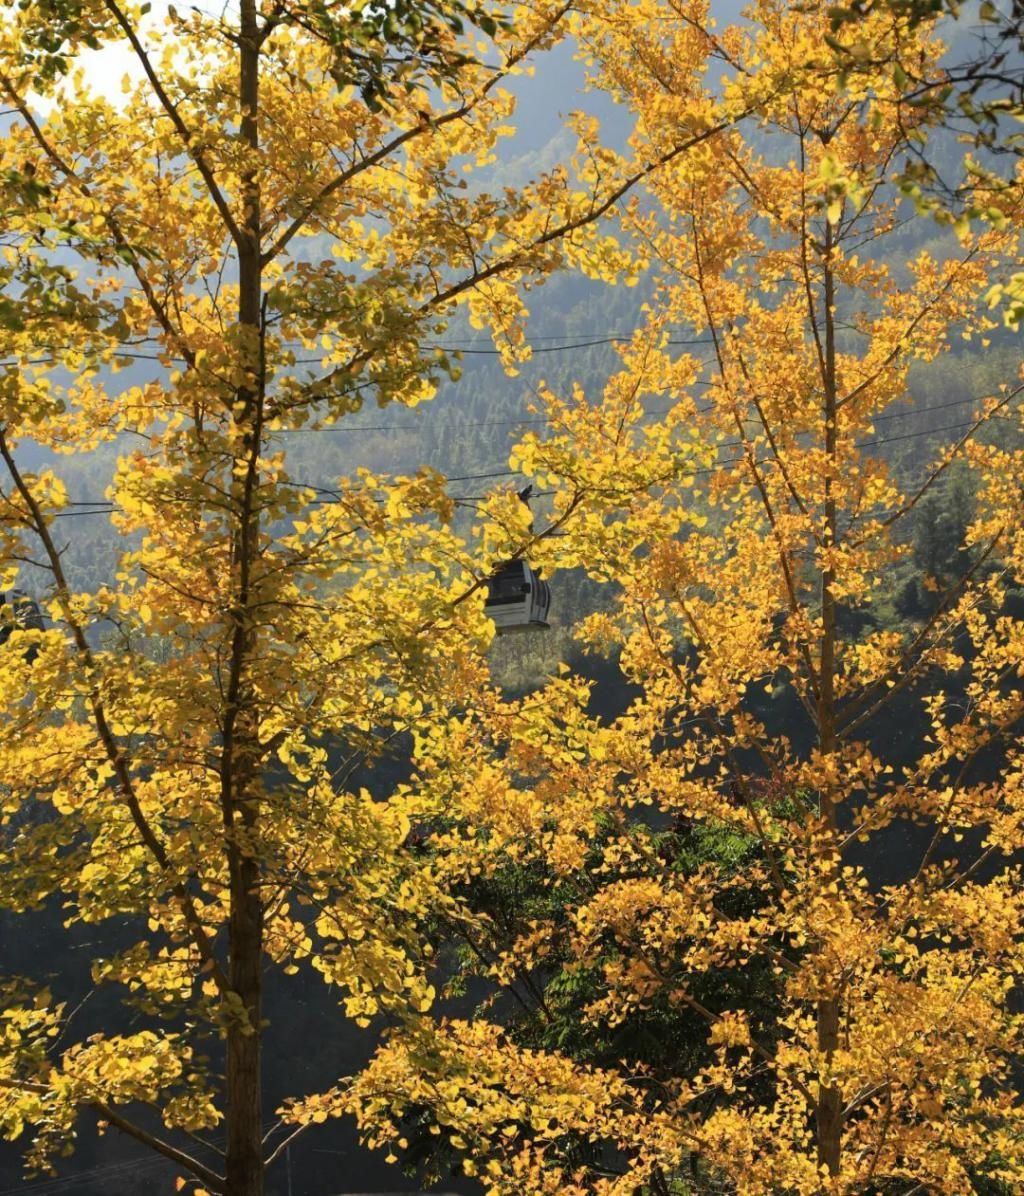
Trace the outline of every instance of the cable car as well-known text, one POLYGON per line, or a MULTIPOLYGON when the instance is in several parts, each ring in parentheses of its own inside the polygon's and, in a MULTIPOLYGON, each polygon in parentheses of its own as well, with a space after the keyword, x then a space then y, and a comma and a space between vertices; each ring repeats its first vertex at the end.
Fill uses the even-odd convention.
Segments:
MULTIPOLYGON (((40 607, 34 598, 20 590, 11 590, 6 596, 2 596, 4 609, 0 614, 0 647, 7 642, 12 632, 16 630, 45 631, 45 625, 40 607), (6 608, 10 608, 11 614, 8 614, 6 608)), ((34 644, 25 653, 25 658, 30 664, 38 654, 38 649, 34 644)))
POLYGON ((484 605, 485 613, 494 621, 498 634, 549 628, 547 620, 550 605, 550 587, 525 561, 515 560, 504 565, 489 579, 487 596, 484 605))
MULTIPOLYGON (((539 571, 533 570, 525 560, 516 559, 501 566, 488 580, 488 590, 484 605, 485 612, 495 624, 499 635, 515 632, 549 628, 547 620, 550 605, 550 587, 540 577, 539 571)), ((529 508, 533 490, 532 484, 517 492, 517 497, 529 508)))

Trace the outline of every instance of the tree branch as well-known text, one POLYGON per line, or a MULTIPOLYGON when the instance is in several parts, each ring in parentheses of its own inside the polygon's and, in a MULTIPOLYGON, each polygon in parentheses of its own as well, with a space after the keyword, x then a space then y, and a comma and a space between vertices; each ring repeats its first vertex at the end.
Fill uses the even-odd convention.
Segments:
MULTIPOLYGON (((105 1120, 122 1132, 151 1149, 190 1171, 205 1184, 215 1192, 223 1192, 224 1178, 180 1149, 147 1131, 119 1113, 112 1105, 102 1099, 86 1097, 82 1103, 93 1109, 105 1120)), ((22 1091, 36 1095, 47 1095, 52 1091, 49 1085, 37 1082, 0 1077, 0 1090, 22 1091)))
MULTIPOLYGON (((149 278, 143 268, 140 256, 126 235, 116 215, 108 209, 103 212, 103 218, 119 250, 125 255, 158 323, 165 333, 176 345, 190 368, 196 368, 195 355, 171 320, 165 305, 161 303, 149 278)), ((25 102, 15 90, 13 81, 0 71, 0 84, 21 117, 26 123, 34 139, 51 163, 84 198, 93 201, 93 193, 51 143, 25 102)))
POLYGON ((155 95, 180 136, 189 155, 195 164, 228 231, 236 245, 240 245, 242 232, 234 218, 213 173, 191 131, 184 122, 177 108, 171 100, 155 71, 147 53, 130 22, 115 0, 105 0, 105 5, 115 18, 131 45, 147 77, 155 95))
MULTIPOLYGON (((31 515, 31 525, 42 543, 55 584, 64 619, 71 630, 76 649, 92 678, 96 673, 95 659, 84 631, 73 610, 70 591, 58 551, 47 526, 45 515, 24 479, 7 443, 5 431, 0 427, 0 453, 15 485, 31 515)), ((89 697, 94 725, 116 778, 118 787, 141 839, 163 872, 171 872, 172 864, 164 846, 147 819, 136 792, 124 750, 118 743, 108 721, 105 708, 97 687, 93 684, 89 697)), ((197 910, 193 899, 181 881, 172 882, 172 891, 178 900, 195 946, 222 992, 226 989, 226 981, 218 965, 211 941, 197 910)))
POLYGON ((89 1102, 101 1117, 122 1132, 166 1158, 191 1172, 214 1192, 221 1193, 225 1191, 223 1177, 187 1153, 150 1133, 121 1115, 111 1106, 102 1101, 97 1100, 89 1102))
MULTIPOLYGON (((708 128, 677 145, 628 176, 602 199, 595 198, 586 211, 551 228, 517 251, 465 276, 422 304, 413 312, 416 318, 425 317, 438 308, 446 306, 465 292, 496 276, 516 269, 530 253, 562 239, 598 220, 614 207, 635 186, 685 153, 729 128, 748 114, 747 109, 733 117, 708 128)), ((345 364, 309 384, 306 393, 315 397, 368 362, 377 350, 372 347, 355 354, 345 364)))

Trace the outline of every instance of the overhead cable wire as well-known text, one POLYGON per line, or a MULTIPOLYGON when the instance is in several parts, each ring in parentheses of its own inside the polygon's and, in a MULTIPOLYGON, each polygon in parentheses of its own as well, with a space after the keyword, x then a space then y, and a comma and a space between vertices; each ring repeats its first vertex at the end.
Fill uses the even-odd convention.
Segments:
MULTIPOLYGON (((522 426, 542 426, 554 422, 548 417, 525 416, 517 419, 425 421, 419 424, 412 423, 346 426, 342 424, 316 428, 281 429, 290 434, 343 433, 348 434, 417 431, 440 429, 460 431, 477 427, 522 426)), ((977 401, 976 397, 972 396, 918 408, 911 407, 903 411, 886 412, 872 418, 872 424, 895 419, 904 419, 961 406, 977 401)), ((649 417, 659 417, 672 413, 674 407, 645 410, 642 415, 649 417)), ((713 404, 697 408, 697 414, 706 414, 713 409, 713 404)), ((920 435, 932 434, 943 429, 929 429, 920 435)))
MULTIPOLYGON (((983 418, 980 425, 977 421, 964 421, 939 427, 857 442, 853 447, 860 449, 924 438, 951 431, 961 431, 974 426, 983 426, 988 420, 983 418)), ((53 518, 64 518, 111 513, 117 509, 115 504, 99 500, 75 500, 66 505, 73 510, 63 510, 53 513, 53 518)), ((445 483, 528 476, 519 470, 495 470, 463 475, 445 475, 445 483)), ((727 470, 747 459, 744 453, 711 466, 699 468, 689 472, 694 476, 706 476, 727 470)), ((340 491, 304 482, 287 483, 298 489, 310 489, 317 493, 337 495, 340 491)), ((728 441, 717 446, 720 450, 745 447, 743 441, 728 441)), ((484 496, 472 495, 452 495, 453 501, 478 501, 484 496)), ((955 404, 936 405, 935 410, 955 404)), ((771 460, 759 460, 758 464, 769 464, 771 460)), ((554 491, 541 492, 548 495, 554 491)))
MULTIPOLYGON (((592 330, 586 331, 567 332, 559 334, 529 334, 527 339, 530 343, 536 341, 564 340, 572 337, 588 339, 607 338, 619 338, 628 339, 643 329, 637 328, 630 331, 592 330)), ((475 336, 447 336, 448 340, 458 343, 478 344, 493 339, 486 335, 475 336)))
MULTIPOLYGON (((562 352, 620 343, 630 343, 632 335, 614 334, 584 341, 575 341, 559 345, 545 345, 530 349, 533 354, 562 352)), ((13 358, 0 361, 0 367, 27 365, 63 365, 58 354, 65 352, 86 352, 74 346, 54 346, 49 349, 49 355, 23 359, 13 358)), ((504 351, 497 349, 473 349, 454 343, 424 342, 420 348, 464 355, 502 356, 504 351)), ((116 349, 108 350, 110 359, 122 358, 160 362, 180 362, 186 360, 175 353, 140 353, 116 349)), ((666 343, 673 346, 713 344, 712 338, 670 338, 666 343)), ((324 358, 299 358, 293 364, 314 365, 323 364, 324 358)), ((106 361, 98 361, 93 364, 103 365, 106 361)))
MULTIPOLYGON (((524 416, 516 419, 484 420, 425 420, 419 423, 381 424, 346 426, 345 422, 323 427, 284 429, 280 431, 298 435, 304 434, 337 433, 350 434, 401 431, 425 431, 439 429, 462 430, 479 427, 518 426, 544 425, 553 422, 549 417, 524 416)), ((911 407, 901 411, 886 412, 872 418, 872 423, 924 415, 978 401, 975 395, 943 403, 919 407, 911 407)), ((670 414, 675 407, 645 410, 642 415, 656 417, 670 414)), ((697 414, 704 415, 714 409, 714 404, 696 408, 697 414)), ((690 385, 711 386, 711 381, 699 381, 690 385)))
MULTIPOLYGON (((24 1193, 30 1196, 49 1196, 71 1190, 84 1184, 94 1185, 100 1181, 116 1180, 141 1172, 149 1172, 161 1167, 180 1167, 174 1161, 152 1150, 147 1154, 138 1157, 90 1167, 64 1176, 55 1176, 26 1182, 14 1187, 0 1189, 0 1196, 13 1196, 24 1193)), ((220 1136, 220 1140, 204 1143, 215 1152, 222 1153, 226 1145, 226 1138, 220 1136)))
MULTIPOLYGON (((633 337, 614 335, 565 345, 531 347, 531 356, 541 354, 630 342, 633 337)), ((456 348, 450 345, 424 343, 424 348, 457 352, 464 356, 478 355, 495 356, 502 356, 504 351, 497 349, 456 348)), ((713 338, 671 338, 663 343, 673 346, 715 344, 713 338)))
MULTIPOLYGON (((972 426, 978 421, 966 421, 931 429, 921 430, 898 435, 856 442, 853 446, 856 450, 930 436, 949 431, 963 430, 972 426)), ((478 474, 456 475, 447 476, 447 481, 462 481, 519 476, 528 476, 518 470, 506 470, 478 474)), ((692 471, 696 474, 706 474, 720 471, 739 461, 744 460, 742 456, 714 466, 692 471)), ((722 443, 716 447, 720 450, 732 449, 745 447, 744 441, 736 440, 722 443)))
POLYGON ((94 1186, 98 1183, 125 1178, 138 1173, 148 1173, 160 1167, 170 1167, 175 1164, 164 1156, 151 1154, 132 1159, 85 1169, 79 1172, 37 1181, 28 1181, 17 1186, 0 1190, 0 1196, 12 1196, 16 1193, 24 1193, 30 1196, 52 1196, 72 1190, 85 1184, 94 1186))

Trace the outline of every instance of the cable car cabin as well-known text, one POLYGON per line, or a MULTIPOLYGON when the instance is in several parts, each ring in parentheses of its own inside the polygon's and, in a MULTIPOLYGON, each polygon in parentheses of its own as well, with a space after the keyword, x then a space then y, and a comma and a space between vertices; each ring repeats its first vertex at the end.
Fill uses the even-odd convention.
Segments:
POLYGON ((504 565, 488 580, 488 591, 484 606, 485 613, 495 624, 499 635, 514 632, 549 628, 547 618, 550 606, 550 588, 525 561, 515 560, 504 565))
MULTIPOLYGON (((39 605, 32 597, 19 590, 12 590, 6 595, 0 594, 0 600, 5 608, 10 608, 10 615, 6 609, 0 610, 0 645, 5 644, 14 630, 45 630, 45 625, 39 605)), ((38 647, 34 645, 25 652, 25 658, 30 664, 38 654, 38 647)))

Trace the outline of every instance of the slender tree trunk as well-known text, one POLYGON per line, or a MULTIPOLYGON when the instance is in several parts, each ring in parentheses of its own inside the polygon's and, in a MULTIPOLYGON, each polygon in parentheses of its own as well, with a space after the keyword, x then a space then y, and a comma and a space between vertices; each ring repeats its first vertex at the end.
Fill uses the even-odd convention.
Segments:
MULTIPOLYGON (((818 724, 819 748, 823 758, 834 753, 837 745, 835 699, 836 645, 836 603, 834 593, 834 571, 826 565, 821 577, 821 603, 822 635, 819 667, 818 724)), ((824 274, 824 349, 823 408, 826 469, 835 468, 837 441, 837 390, 834 317, 835 287, 831 260, 832 224, 826 223, 824 274)), ((818 1162, 827 1168, 831 1176, 840 1171, 842 1144, 842 1115, 841 1092, 837 1086, 821 1082, 817 1092, 816 1127, 818 1162)), ((840 1011, 838 993, 833 992, 819 1001, 817 1011, 818 1047, 829 1065, 839 1044, 840 1011)), ((835 546, 837 537, 837 514, 832 475, 828 473, 824 483, 825 542, 828 547, 835 546)), ((834 841, 837 822, 835 794, 826 786, 820 794, 822 818, 834 841)))
MULTIPOLYGON (((258 862, 243 852, 234 850, 230 878, 231 915, 229 923, 230 945, 229 983, 244 1007, 245 1019, 233 1014, 227 1036, 227 1120, 226 1193, 230 1196, 263 1196, 261 1037, 261 968, 263 920, 257 885, 259 877, 258 862)), ((245 829, 251 820, 244 818, 239 820, 245 829)))
POLYGON ((260 50, 256 0, 240 0, 240 138, 253 156, 252 171, 241 180, 242 216, 239 241, 239 324, 250 377, 238 391, 234 417, 241 433, 235 476, 241 480, 232 550, 233 573, 238 579, 232 618, 231 656, 224 716, 221 791, 229 870, 229 984, 240 1005, 229 1016, 226 1050, 226 1098, 227 1120, 226 1191, 229 1196, 263 1196, 261 1027, 262 1011, 261 971, 264 930, 258 847, 259 787, 255 716, 248 673, 254 637, 251 619, 255 567, 258 559, 259 531, 256 497, 262 429, 263 388, 261 343, 262 297, 260 226, 260 189, 255 159, 259 149, 258 122, 260 50))

